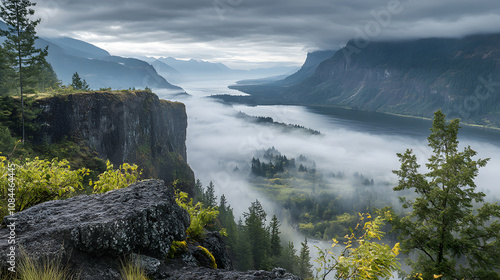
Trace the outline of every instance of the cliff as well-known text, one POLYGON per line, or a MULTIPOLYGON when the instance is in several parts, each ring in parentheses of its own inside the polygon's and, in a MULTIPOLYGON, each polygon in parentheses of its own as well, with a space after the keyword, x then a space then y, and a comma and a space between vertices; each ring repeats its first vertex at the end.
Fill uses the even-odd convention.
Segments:
POLYGON ((318 65, 314 73, 305 79, 288 85, 270 84, 263 86, 232 87, 253 95, 251 102, 259 104, 266 103, 282 103, 289 104, 338 106, 357 109, 417 116, 432 118, 434 110, 442 109, 450 118, 461 118, 463 122, 500 127, 500 34, 471 36, 457 39, 434 38, 404 41, 374 42, 362 42, 353 39, 342 49, 318 65))
POLYGON ((96 151, 101 159, 109 159, 116 167, 125 162, 137 164, 142 170, 145 178, 158 178, 170 183, 178 178, 180 188, 191 193, 194 182, 194 174, 186 162, 187 157, 185 142, 186 138, 187 120, 185 104, 160 100, 155 94, 144 91, 126 92, 98 92, 80 93, 49 97, 38 100, 37 104, 42 110, 37 121, 43 124, 43 128, 35 138, 37 142, 54 143, 68 139, 85 145, 96 151))

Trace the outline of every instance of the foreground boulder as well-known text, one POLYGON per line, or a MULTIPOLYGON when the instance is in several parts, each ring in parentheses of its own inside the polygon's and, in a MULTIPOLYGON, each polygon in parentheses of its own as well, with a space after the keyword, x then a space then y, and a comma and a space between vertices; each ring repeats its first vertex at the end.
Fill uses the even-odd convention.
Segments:
POLYGON ((188 280, 235 280, 239 279, 244 280, 301 280, 301 278, 295 275, 286 272, 284 269, 276 268, 271 271, 247 271, 243 272, 239 271, 233 271, 216 269, 210 269, 202 267, 198 268, 184 268, 175 270, 165 271, 163 273, 163 277, 157 279, 168 280, 175 280, 179 279, 188 280))
MULTIPOLYGON (((17 256, 20 256, 19 247, 23 248, 29 256, 35 259, 60 259, 62 265, 67 266, 73 271, 81 274, 81 279, 119 279, 120 259, 134 253, 163 260, 169 251, 172 241, 186 239, 186 229, 189 225, 189 214, 175 203, 173 190, 165 186, 162 180, 148 180, 133 184, 126 188, 109 192, 101 195, 84 195, 62 200, 51 201, 37 205, 24 211, 5 217, 3 226, 0 230, 0 236, 5 237, 10 234, 10 230, 6 225, 15 224, 16 242, 18 246, 17 256)), ((10 245, 7 238, 0 238, 0 255, 5 256, 10 252, 10 245)), ((10 266, 5 257, 0 259, 0 264, 4 270, 10 266)))
POLYGON ((152 280, 200 279, 213 280, 219 279, 276 280, 298 280, 299 278, 280 269, 276 269, 271 272, 261 271, 238 272, 233 270, 222 236, 216 232, 207 232, 203 241, 190 243, 178 258, 166 259, 173 241, 186 241, 186 230, 189 226, 189 214, 177 204, 174 198, 174 191, 160 180, 147 180, 130 185, 125 188, 98 195, 84 195, 62 200, 50 201, 32 207, 24 211, 5 217, 0 232, 0 267, 3 272, 12 267, 8 260, 12 245, 8 238, 14 225, 16 246, 15 261, 19 266, 21 254, 20 247, 35 262, 57 261, 79 280, 121 280, 120 273, 121 263, 127 259, 137 261, 152 280))

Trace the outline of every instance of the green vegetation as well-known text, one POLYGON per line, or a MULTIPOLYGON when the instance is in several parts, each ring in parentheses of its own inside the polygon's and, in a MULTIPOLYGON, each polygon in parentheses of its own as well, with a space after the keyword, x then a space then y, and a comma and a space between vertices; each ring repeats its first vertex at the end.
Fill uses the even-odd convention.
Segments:
MULTIPOLYGON (((188 212, 190 216, 190 225, 187 230, 188 240, 196 241, 200 241, 204 238, 205 234, 205 228, 209 227, 213 223, 219 212, 216 207, 208 206, 204 207, 202 202, 193 203, 193 199, 189 199, 187 193, 181 192, 176 192, 176 200, 177 204, 188 212)), ((222 228, 220 233, 224 234, 224 230, 222 228)))
MULTIPOLYGON (((35 27, 40 23, 40 19, 33 21, 29 18, 34 15, 34 10, 29 8, 36 5, 27 0, 3 0, 0 9, 0 17, 8 26, 8 30, 0 30, 0 36, 5 36, 6 39, 3 44, 3 51, 7 59, 3 61, 12 69, 7 73, 16 74, 18 81, 19 91, 21 100, 22 138, 23 144, 25 140, 24 94, 34 92, 34 88, 40 83, 45 85, 52 80, 55 76, 51 66, 46 62, 45 58, 48 54, 47 47, 43 50, 35 47, 35 41, 38 37, 36 36, 35 27)), ((4 79, 9 77, 1 77, 4 79)))
POLYGON ((62 266, 59 259, 51 260, 46 259, 39 262, 35 260, 29 256, 21 249, 21 259, 17 273, 17 279, 24 280, 65 280, 78 279, 78 277, 72 275, 68 269, 62 266))
POLYGON ((133 183, 137 181, 140 176, 142 172, 138 170, 138 166, 134 164, 132 165, 125 163, 119 166, 119 169, 113 169, 113 163, 112 165, 109 160, 106 163, 106 171, 98 176, 98 181, 93 182, 92 180, 88 183, 91 187, 93 184, 94 193, 104 193, 109 191, 126 187, 133 183))
POLYGON ((356 172, 350 179, 343 172, 331 173, 326 176, 316 169, 315 162, 302 155, 297 158, 291 158, 283 155, 273 147, 260 152, 260 156, 251 160, 251 174, 250 181, 258 191, 262 192, 278 203, 286 210, 289 220, 298 227, 299 231, 309 237, 317 239, 329 240, 338 236, 342 237, 349 233, 349 228, 356 226, 358 212, 364 212, 387 206, 390 202, 386 200, 387 196, 382 195, 374 186, 374 181, 356 172), (345 191, 346 188, 353 191, 345 191))
POLYGON ((141 263, 140 256, 134 257, 131 256, 123 262, 122 261, 122 266, 120 270, 121 279, 124 280, 148 280, 149 278, 147 277, 143 267, 142 268, 141 263))
POLYGON ((67 160, 60 160, 54 159, 49 161, 36 158, 32 160, 28 159, 21 161, 7 161, 7 157, 0 157, 0 187, 1 185, 0 196, 1 200, 0 211, 2 217, 6 215, 10 212, 18 212, 43 202, 56 199, 60 199, 68 197, 77 190, 83 188, 83 177, 88 174, 88 170, 84 169, 72 170, 67 160), (15 208, 8 207, 8 205, 15 196, 15 208), (9 185, 15 184, 15 192, 9 192, 9 185), (8 174, 15 174, 15 181, 10 178, 8 174))
POLYGON ((79 90, 89 91, 89 87, 87 83, 84 79, 82 80, 77 72, 75 72, 72 77, 72 81, 71 85, 74 89, 79 90))
POLYGON ((422 273, 425 280, 435 275, 443 275, 443 279, 499 279, 500 257, 499 243, 500 235, 500 206, 496 204, 484 203, 485 193, 475 191, 476 187, 474 180, 478 173, 479 168, 485 166, 488 159, 472 159, 477 153, 468 146, 461 153, 458 149, 458 141, 459 119, 447 123, 444 114, 437 110, 428 140, 433 152, 426 165, 428 173, 420 174, 416 156, 409 149, 403 154, 398 154, 401 164, 401 169, 393 172, 399 177, 399 184, 394 191, 413 190, 417 196, 413 199, 400 197, 404 209, 411 209, 410 214, 394 222, 395 228, 399 230, 403 252, 417 254, 418 258, 414 261, 407 260, 414 273, 422 273))
MULTIPOLYGON (((336 254, 328 250, 320 250, 319 257, 315 260, 320 266, 317 271, 321 273, 321 279, 326 279, 327 275, 333 272, 336 279, 350 280, 359 279, 379 279, 379 277, 386 279, 392 276, 394 272, 400 270, 400 265, 397 259, 399 252, 399 243, 395 244, 392 248, 388 245, 371 241, 375 239, 381 240, 385 234, 380 229, 383 224, 384 217, 379 216, 374 219, 368 214, 359 214, 359 221, 356 227, 346 237, 347 241, 344 244, 343 250, 340 254, 336 254)), ((332 248, 335 248, 340 241, 334 238, 332 248)), ((385 213, 389 218, 391 213, 385 213)))

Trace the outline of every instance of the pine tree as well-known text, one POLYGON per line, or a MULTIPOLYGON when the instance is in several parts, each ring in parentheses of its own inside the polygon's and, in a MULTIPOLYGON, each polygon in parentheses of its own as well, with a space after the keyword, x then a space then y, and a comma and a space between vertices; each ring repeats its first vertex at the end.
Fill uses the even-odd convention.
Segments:
POLYGON ((301 249, 299 257, 299 269, 298 274, 301 278, 306 279, 312 278, 312 266, 310 263, 311 258, 310 256, 310 252, 307 241, 307 238, 305 238, 304 242, 301 242, 301 249))
POLYGON ((254 267, 254 269, 266 269, 267 264, 266 262, 268 255, 269 241, 269 237, 265 225, 266 218, 266 214, 262 206, 258 200, 254 201, 256 202, 252 202, 248 212, 244 213, 245 221, 245 226, 250 247, 252 251, 252 255, 254 267))
POLYGON ((2 0, 0 8, 0 18, 9 26, 8 30, 0 30, 0 36, 5 36, 4 46, 9 62, 18 74, 21 100, 22 116, 22 140, 24 144, 25 138, 24 93, 23 87, 33 85, 29 82, 34 80, 31 78, 38 75, 40 70, 40 65, 46 63, 45 57, 48 53, 47 48, 43 49, 35 48, 35 41, 38 37, 36 36, 35 27, 40 23, 40 19, 33 21, 29 18, 35 14, 34 10, 30 8, 36 5, 27 0, 2 0))
POLYGON ((439 110, 435 114, 430 136, 428 138, 429 146, 434 150, 426 165, 428 172, 420 175, 416 156, 410 150, 398 155, 401 165, 401 169, 393 172, 399 176, 399 184, 394 191, 413 190, 417 197, 413 200, 401 197, 404 208, 413 210, 408 215, 394 224, 400 230, 401 246, 404 252, 416 253, 419 257, 414 261, 408 261, 416 273, 423 273, 423 279, 432 279, 434 275, 443 275, 442 279, 500 279, 498 272, 500 265, 500 222, 496 218, 500 217, 500 205, 484 203, 485 194, 475 191, 476 187, 474 180, 478 173, 479 168, 485 166, 488 159, 473 159, 477 153, 468 146, 461 153, 458 149, 458 140, 459 120, 455 119, 447 124, 444 114, 439 110), (474 210, 474 204, 483 205, 474 210))
POLYGON ((280 224, 276 216, 277 215, 273 215, 270 226, 271 241, 270 239, 271 247, 270 246, 271 256, 278 257, 281 255, 282 249, 281 242, 279 234, 280 234, 279 228, 280 224))
POLYGON ((79 90, 89 90, 89 87, 87 83, 84 79, 82 80, 77 72, 75 72, 72 77, 72 81, 71 85, 74 89, 79 90))
POLYGON ((204 189, 202 183, 200 179, 197 179, 195 183, 194 190, 194 201, 197 202, 204 202, 204 189))
POLYGON ((282 256, 279 260, 279 266, 285 269, 289 272, 294 274, 298 274, 299 260, 298 256, 296 255, 297 251, 294 246, 293 242, 288 242, 288 245, 283 248, 282 256))
POLYGON ((246 227, 240 218, 237 225, 238 235, 238 241, 236 247, 235 254, 236 256, 234 266, 236 270, 244 271, 254 269, 253 257, 252 252, 250 237, 246 227))
POLYGON ((215 187, 212 181, 210 181, 209 185, 208 185, 204 194, 204 202, 203 200, 204 205, 208 207, 212 207, 217 206, 216 203, 217 198, 215 195, 215 187))

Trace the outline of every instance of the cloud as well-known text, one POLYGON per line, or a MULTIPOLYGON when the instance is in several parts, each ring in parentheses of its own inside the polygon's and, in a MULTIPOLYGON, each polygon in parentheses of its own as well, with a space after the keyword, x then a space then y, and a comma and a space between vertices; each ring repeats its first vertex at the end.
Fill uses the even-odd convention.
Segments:
POLYGON ((276 64, 283 63, 282 54, 286 51, 290 63, 299 64, 304 60, 304 50, 335 49, 357 35, 356 28, 363 28, 376 18, 372 15, 387 10, 396 4, 399 12, 391 14, 391 18, 374 40, 416 37, 461 36, 473 33, 500 32, 497 22, 500 15, 500 2, 493 0, 474 1, 462 0, 422 1, 400 0, 347 1, 299 0, 278 0, 274 1, 254 0, 192 0, 188 1, 172 0, 168 1, 154 0, 137 1, 127 0, 97 1, 46 0, 38 2, 36 14, 44 20, 38 31, 42 35, 65 35, 77 37, 108 48, 112 53, 122 55, 145 54, 162 56, 189 57, 200 59, 209 58, 215 61, 224 61, 238 53, 240 57, 232 61, 232 65, 244 65, 256 58, 265 58, 276 64))

